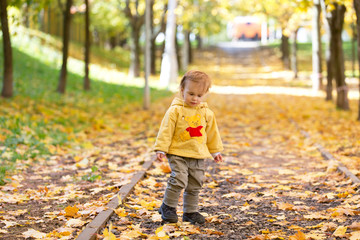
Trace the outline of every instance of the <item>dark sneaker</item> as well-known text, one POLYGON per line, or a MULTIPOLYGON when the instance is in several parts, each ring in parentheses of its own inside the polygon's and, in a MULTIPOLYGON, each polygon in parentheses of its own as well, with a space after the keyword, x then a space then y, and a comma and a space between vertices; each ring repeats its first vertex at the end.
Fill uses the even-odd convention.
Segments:
POLYGON ((197 223, 201 224, 205 223, 205 219, 204 216, 203 216, 198 212, 195 212, 191 213, 184 213, 183 216, 183 221, 186 222, 191 222, 193 224, 197 223))
POLYGON ((162 216, 162 219, 167 222, 173 223, 177 223, 178 219, 177 213, 176 212, 176 208, 170 207, 163 203, 158 211, 162 216))

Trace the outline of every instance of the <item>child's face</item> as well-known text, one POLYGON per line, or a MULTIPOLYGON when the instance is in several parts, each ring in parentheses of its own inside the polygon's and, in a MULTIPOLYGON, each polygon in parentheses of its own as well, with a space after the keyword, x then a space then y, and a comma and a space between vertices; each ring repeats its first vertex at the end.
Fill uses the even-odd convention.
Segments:
POLYGON ((184 100, 186 104, 192 107, 195 107, 199 105, 204 99, 207 92, 206 91, 202 83, 199 83, 191 81, 187 81, 184 88, 181 89, 181 93, 184 100))

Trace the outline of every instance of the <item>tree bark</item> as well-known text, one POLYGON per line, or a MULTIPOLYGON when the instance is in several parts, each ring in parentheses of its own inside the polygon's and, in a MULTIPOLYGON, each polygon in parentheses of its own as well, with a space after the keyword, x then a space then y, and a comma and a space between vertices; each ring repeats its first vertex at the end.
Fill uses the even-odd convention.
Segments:
POLYGON ((334 3, 335 9, 331 13, 332 17, 330 20, 331 35, 333 39, 334 54, 332 58, 334 62, 334 75, 337 89, 337 95, 336 104, 337 108, 345 110, 349 110, 348 92, 348 88, 345 81, 345 74, 344 57, 342 45, 342 41, 341 34, 343 29, 344 19, 346 9, 344 5, 340 5, 336 3, 334 3))
POLYGON ((62 52, 63 56, 62 58, 63 60, 61 69, 60 74, 59 82, 57 90, 59 93, 64 94, 66 89, 67 71, 68 50, 69 50, 70 29, 71 17, 70 9, 72 5, 72 0, 67 0, 66 3, 66 7, 64 12, 63 13, 63 48, 62 52))
POLYGON ((333 85, 332 83, 334 75, 334 69, 333 65, 334 65, 332 56, 335 54, 333 53, 334 49, 333 44, 334 46, 333 39, 330 25, 331 19, 331 13, 326 10, 327 6, 325 2, 325 0, 320 0, 320 2, 323 14, 324 15, 326 19, 325 24, 325 28, 326 34, 328 37, 326 49, 325 54, 326 61, 327 75, 326 96, 325 100, 327 101, 331 101, 333 99, 332 95, 333 85))
POLYGON ((190 31, 184 30, 184 41, 182 55, 182 70, 186 72, 189 64, 189 49, 190 45, 189 40, 189 32, 190 31))
POLYGON ((154 21, 153 10, 154 0, 151 0, 151 45, 151 74, 155 75, 156 73, 156 67, 157 53, 156 55, 157 50, 156 43, 156 39, 161 32, 165 32, 166 24, 166 20, 165 20, 167 9, 167 3, 164 5, 164 9, 161 18, 161 22, 157 32, 156 30, 155 32, 154 25, 154 21))
POLYGON ((144 23, 145 18, 144 14, 139 14, 138 9, 139 5, 139 1, 137 0, 136 0, 135 5, 135 14, 133 14, 130 8, 130 1, 126 0, 126 6, 124 10, 125 15, 126 15, 129 20, 131 28, 131 38, 132 40, 130 46, 131 51, 130 56, 130 61, 129 76, 132 77, 139 77, 140 75, 140 57, 141 51, 139 42, 140 32, 141 28, 144 23))
POLYGON ((86 9, 85 14, 85 50, 84 55, 85 67, 84 86, 84 90, 90 90, 90 82, 89 73, 90 53, 90 26, 89 11, 90 13, 89 4, 89 0, 85 0, 86 9))
MULTIPOLYGON (((357 44, 358 62, 358 68, 360 71, 360 0, 354 0, 354 6, 356 14, 357 19, 356 20, 357 38, 357 44)), ((359 97, 358 104, 358 115, 357 120, 360 121, 360 97, 359 97)), ((359 77, 359 87, 358 92, 359 90, 359 96, 360 96, 360 74, 359 77)))
POLYGON ((10 36, 7 11, 7 1, 5 0, 0 0, 0 10, 1 26, 3 37, 3 45, 4 59, 3 86, 1 96, 7 98, 9 98, 13 96, 13 72, 12 51, 10 36))
POLYGON ((297 36, 299 28, 298 28, 292 33, 293 35, 292 49, 291 54, 291 62, 292 70, 294 73, 294 79, 297 79, 298 77, 298 70, 297 53, 297 36))
POLYGON ((189 44, 189 49, 188 47, 189 53, 188 52, 189 57, 189 64, 193 63, 193 50, 191 45, 190 36, 190 31, 187 36, 187 37, 189 44))
POLYGON ((150 107, 150 91, 149 82, 151 63, 151 32, 151 23, 152 21, 151 16, 153 1, 151 0, 146 0, 145 25, 145 82, 144 91, 143 108, 147 111, 150 107))
POLYGON ((178 29, 176 26, 175 35, 175 45, 177 60, 178 65, 178 69, 182 69, 181 55, 181 51, 179 43, 177 37, 177 31, 178 33, 177 29, 178 29))
POLYGON ((282 55, 281 59, 282 59, 284 66, 285 69, 289 70, 290 68, 290 60, 289 41, 289 37, 283 34, 282 33, 281 42, 281 49, 282 55))
POLYGON ((176 53, 175 44, 175 38, 176 18, 175 11, 177 4, 177 0, 169 0, 168 7, 169 8, 167 14, 168 15, 167 19, 165 39, 165 49, 162 60, 161 64, 160 81, 160 85, 164 86, 169 88, 171 82, 177 82, 178 73, 176 53))
POLYGON ((318 91, 318 90, 323 88, 322 77, 322 55, 321 40, 320 23, 321 9, 320 0, 314 0, 313 12, 312 37, 312 87, 314 91, 318 91))

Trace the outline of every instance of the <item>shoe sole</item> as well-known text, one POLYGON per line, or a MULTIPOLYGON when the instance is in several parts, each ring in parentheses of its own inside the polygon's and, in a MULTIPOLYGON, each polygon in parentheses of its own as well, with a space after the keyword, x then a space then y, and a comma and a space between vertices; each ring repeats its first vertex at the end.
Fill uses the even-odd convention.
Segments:
POLYGON ((173 218, 175 219, 170 219, 164 218, 162 212, 160 208, 158 211, 159 214, 161 214, 162 220, 166 222, 175 223, 179 222, 178 221, 178 219, 173 218))
POLYGON ((200 222, 194 221, 187 217, 183 217, 183 222, 190 222, 192 224, 196 224, 196 223, 200 224, 204 224, 205 222, 206 221, 200 222))

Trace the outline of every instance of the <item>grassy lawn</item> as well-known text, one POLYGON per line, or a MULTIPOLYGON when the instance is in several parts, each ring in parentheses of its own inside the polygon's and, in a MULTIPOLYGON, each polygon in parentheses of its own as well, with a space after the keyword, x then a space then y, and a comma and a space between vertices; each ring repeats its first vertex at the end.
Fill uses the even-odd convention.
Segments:
MULTIPOLYGON (((117 126, 122 125, 119 115, 131 109, 142 108, 143 82, 141 78, 133 80, 127 78, 127 74, 121 71, 129 65, 128 58, 129 54, 123 50, 113 53, 94 47, 92 58, 96 62, 102 64, 92 64, 90 69, 91 75, 91 90, 87 92, 83 91, 83 73, 84 63, 75 57, 81 58, 82 47, 72 43, 72 49, 68 63, 68 73, 66 94, 62 95, 56 92, 62 59, 59 50, 59 40, 46 35, 46 39, 22 34, 22 37, 12 37, 13 51, 14 87, 14 97, 10 99, 0 99, 0 185, 8 181, 7 175, 14 172, 16 163, 23 161, 38 161, 50 159, 51 155, 56 153, 60 147, 69 148, 79 141, 79 135, 90 128, 100 130, 109 126, 110 122, 116 122, 117 126)), ((152 88, 151 99, 156 100, 172 93, 152 88)), ((0 58, 0 66, 3 66, 3 58, 0 58)), ((3 55, 3 48, 0 48, 0 55, 3 55)), ((86 147, 85 145, 77 144, 81 147, 86 147)), ((0 85, 2 89, 2 80, 0 85)))

